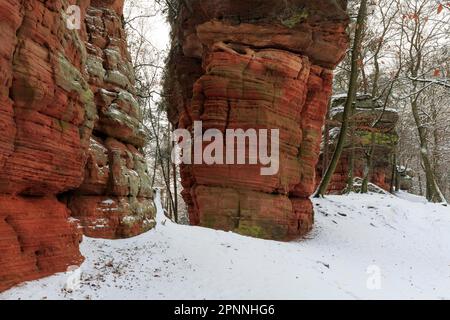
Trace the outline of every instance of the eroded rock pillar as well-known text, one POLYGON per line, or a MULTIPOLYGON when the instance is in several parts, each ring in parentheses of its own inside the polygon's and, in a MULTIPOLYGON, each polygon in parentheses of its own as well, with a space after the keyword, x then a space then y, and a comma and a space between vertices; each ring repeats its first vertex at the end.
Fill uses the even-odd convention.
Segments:
POLYGON ((194 121, 202 121, 203 130, 218 129, 224 133, 228 129, 280 129, 280 169, 275 175, 261 176, 260 165, 230 165, 182 164, 181 169, 184 198, 189 208, 190 222, 194 224, 269 239, 288 240, 304 234, 311 229, 313 222, 313 209, 309 198, 315 188, 315 170, 319 156, 322 128, 332 88, 332 70, 343 57, 347 46, 345 1, 248 1, 215 1, 197 0, 181 5, 177 17, 172 23, 174 39, 169 64, 169 74, 166 80, 166 90, 169 97, 169 118, 177 127, 192 130, 194 121))
POLYGON ((78 265, 84 260, 78 248, 83 231, 90 236, 114 238, 133 236, 149 229, 154 225, 154 208, 147 167, 141 150, 146 140, 140 121, 139 108, 134 97, 134 78, 121 19, 123 0, 48 0, 5 0, 0 2, 0 133, 0 292, 18 283, 65 271, 69 266, 78 265), (80 28, 70 28, 67 22, 69 5, 77 5, 81 14, 80 28))

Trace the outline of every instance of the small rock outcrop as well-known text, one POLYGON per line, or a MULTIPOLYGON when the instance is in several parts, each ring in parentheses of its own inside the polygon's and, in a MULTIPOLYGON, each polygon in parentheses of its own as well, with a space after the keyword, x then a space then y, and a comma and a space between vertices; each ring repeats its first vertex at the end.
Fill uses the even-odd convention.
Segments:
POLYGON ((313 209, 309 198, 315 188, 315 172, 320 150, 321 133, 332 87, 333 69, 344 56, 348 42, 345 30, 347 25, 346 1, 321 0, 317 1, 293 0, 283 1, 194 0, 183 2, 172 20, 173 37, 166 84, 169 118, 175 127, 192 130, 194 121, 202 121, 204 130, 215 128, 224 133, 226 129, 280 129, 280 171, 272 176, 260 175, 260 165, 217 165, 185 164, 181 166, 183 197, 188 205, 191 224, 204 226, 268 239, 287 240, 303 235, 311 229, 313 222, 313 209))
MULTIPOLYGON (((370 95, 358 94, 354 106, 354 113, 350 121, 353 129, 349 130, 342 155, 329 186, 328 192, 332 194, 340 194, 346 189, 351 165, 351 160, 353 156, 353 175, 358 178, 362 178, 366 169, 371 148, 373 144, 372 171, 368 181, 389 192, 391 184, 393 156, 398 140, 398 136, 395 128, 399 118, 398 113, 393 109, 385 108, 378 102, 373 100, 370 95)), ((333 97, 330 110, 329 118, 327 122, 328 138, 324 138, 320 160, 317 168, 318 184, 324 170, 334 151, 338 139, 346 98, 346 94, 333 97)))
POLYGON ((146 141, 140 125, 139 109, 134 98, 133 74, 121 20, 123 0, 91 0, 72 1, 6 0, 0 2, 0 121, 0 242, 0 292, 22 281, 34 279, 66 270, 68 266, 79 264, 84 260, 79 251, 82 231, 89 235, 113 238, 135 235, 153 226, 154 209, 145 160, 140 150, 146 141), (67 10, 70 5, 79 5, 81 24, 79 29, 70 28, 67 21, 70 14, 67 10))

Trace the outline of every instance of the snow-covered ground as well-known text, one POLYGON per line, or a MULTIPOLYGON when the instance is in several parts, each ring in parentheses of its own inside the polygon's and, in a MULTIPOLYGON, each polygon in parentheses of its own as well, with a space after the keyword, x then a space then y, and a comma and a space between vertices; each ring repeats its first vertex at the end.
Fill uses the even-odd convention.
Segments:
POLYGON ((316 220, 314 231, 305 239, 289 243, 259 240, 219 231, 179 225, 164 220, 160 206, 158 214, 159 223, 156 229, 132 239, 111 241, 85 238, 80 249, 87 259, 80 270, 53 276, 21 285, 1 294, 0 299, 317 299, 391 299, 395 298, 412 299, 450 299, 450 208, 439 205, 429 204, 421 198, 402 193, 398 197, 375 194, 368 195, 330 196, 325 199, 315 200, 316 220), (81 282, 77 287, 77 275, 81 277, 81 282))

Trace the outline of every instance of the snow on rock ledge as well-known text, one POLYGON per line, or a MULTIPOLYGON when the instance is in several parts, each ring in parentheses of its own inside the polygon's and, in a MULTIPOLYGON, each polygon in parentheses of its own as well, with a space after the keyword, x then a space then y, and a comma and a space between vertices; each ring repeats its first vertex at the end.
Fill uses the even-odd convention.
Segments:
POLYGON ((166 88, 169 98, 169 118, 177 128, 192 129, 194 121, 202 120, 204 130, 212 128, 224 131, 228 129, 280 129, 280 171, 274 176, 261 176, 259 165, 183 165, 181 169, 184 199, 188 205, 191 224, 210 227, 268 239, 289 240, 307 233, 313 225, 312 205, 309 199, 315 186, 315 169, 319 156, 322 127, 332 86, 332 70, 343 57, 348 43, 345 30, 347 25, 346 1, 321 0, 317 1, 293 0, 283 1, 195 0, 181 6, 176 21, 172 21, 173 35, 166 88))

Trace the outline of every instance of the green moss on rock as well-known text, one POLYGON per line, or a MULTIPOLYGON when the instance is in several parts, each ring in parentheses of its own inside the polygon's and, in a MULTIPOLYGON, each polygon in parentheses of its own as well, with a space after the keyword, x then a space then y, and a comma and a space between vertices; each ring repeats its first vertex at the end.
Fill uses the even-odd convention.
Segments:
MULTIPOLYGON (((374 132, 375 138, 375 143, 376 145, 387 146, 393 146, 397 144, 399 139, 397 134, 389 133, 378 132, 374 132)), ((360 143, 365 146, 368 146, 372 144, 372 132, 366 131, 357 131, 357 135, 358 135, 360 139, 360 143)))
POLYGON ((300 23, 304 21, 309 17, 309 12, 305 9, 299 9, 299 10, 288 16, 287 18, 281 19, 281 23, 285 26, 289 28, 293 28, 300 23))

